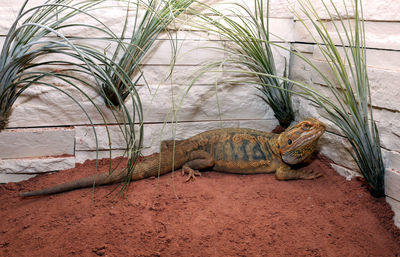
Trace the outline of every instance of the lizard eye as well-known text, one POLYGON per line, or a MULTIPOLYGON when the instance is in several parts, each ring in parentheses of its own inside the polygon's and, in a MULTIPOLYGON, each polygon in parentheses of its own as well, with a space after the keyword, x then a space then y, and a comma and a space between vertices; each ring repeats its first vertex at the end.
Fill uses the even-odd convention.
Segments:
POLYGON ((292 144, 292 140, 290 138, 288 141, 289 146, 290 145, 292 144))
POLYGON ((303 127, 308 129, 309 128, 312 126, 308 123, 304 123, 303 127))

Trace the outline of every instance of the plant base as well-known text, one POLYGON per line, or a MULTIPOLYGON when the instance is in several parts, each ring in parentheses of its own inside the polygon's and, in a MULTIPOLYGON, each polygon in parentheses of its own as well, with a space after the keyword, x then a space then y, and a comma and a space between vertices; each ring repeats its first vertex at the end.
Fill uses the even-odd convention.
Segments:
POLYGON ((2 116, 0 116, 0 131, 1 131, 6 127, 7 123, 7 118, 6 118, 2 116))

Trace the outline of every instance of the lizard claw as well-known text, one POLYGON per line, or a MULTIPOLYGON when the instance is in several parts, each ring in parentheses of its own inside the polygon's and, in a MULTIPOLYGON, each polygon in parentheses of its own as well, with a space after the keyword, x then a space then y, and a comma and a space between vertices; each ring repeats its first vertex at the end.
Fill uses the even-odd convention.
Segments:
POLYGON ((323 175, 319 172, 315 172, 312 170, 304 170, 302 175, 301 178, 306 179, 315 179, 320 177, 323 175))
POLYGON ((183 175, 188 174, 188 176, 185 182, 187 182, 191 180, 191 179, 195 180, 195 176, 201 176, 201 174, 198 170, 194 170, 191 168, 187 166, 183 166, 185 167, 182 167, 182 176, 185 176, 183 175))

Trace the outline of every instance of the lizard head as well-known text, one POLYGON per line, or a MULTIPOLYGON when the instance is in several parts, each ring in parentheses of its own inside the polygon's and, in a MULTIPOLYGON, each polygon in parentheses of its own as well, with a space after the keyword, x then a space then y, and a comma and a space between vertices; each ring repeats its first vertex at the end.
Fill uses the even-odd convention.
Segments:
POLYGON ((326 128, 325 124, 316 119, 312 118, 309 118, 295 125, 291 126, 279 135, 277 143, 283 161, 288 164, 297 164, 303 161, 309 157, 314 152, 319 138, 324 133, 326 128))

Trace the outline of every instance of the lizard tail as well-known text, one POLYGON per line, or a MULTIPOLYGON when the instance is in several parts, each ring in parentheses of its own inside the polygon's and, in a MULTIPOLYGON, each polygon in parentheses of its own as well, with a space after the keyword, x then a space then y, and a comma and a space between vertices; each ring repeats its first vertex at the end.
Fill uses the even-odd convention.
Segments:
POLYGON ((126 174, 127 173, 115 171, 111 174, 107 173, 102 173, 65 183, 40 190, 25 192, 20 192, 19 195, 21 197, 25 197, 38 196, 54 194, 69 191, 76 189, 90 187, 94 185, 99 185, 110 184, 120 182, 125 178, 126 174))

